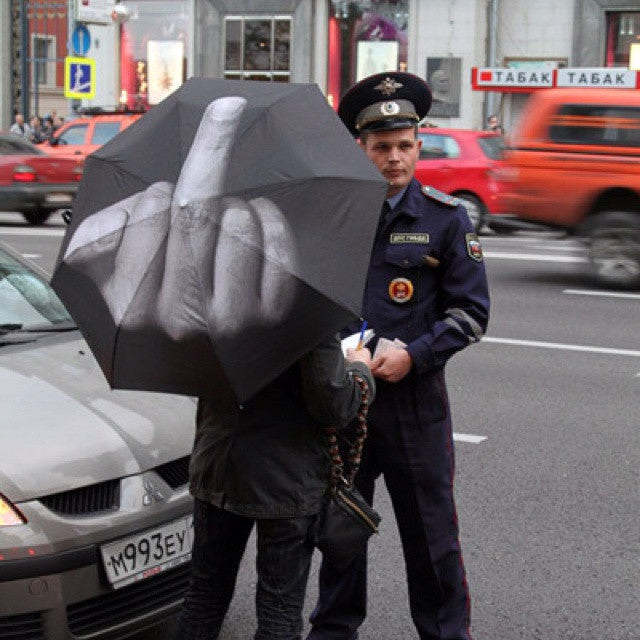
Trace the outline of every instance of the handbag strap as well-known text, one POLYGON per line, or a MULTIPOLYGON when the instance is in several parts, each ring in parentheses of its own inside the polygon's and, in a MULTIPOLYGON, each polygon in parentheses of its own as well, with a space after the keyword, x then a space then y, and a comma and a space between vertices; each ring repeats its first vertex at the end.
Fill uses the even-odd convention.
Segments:
POLYGON ((335 491, 339 485, 346 483, 347 486, 351 486, 359 469, 362 457, 362 452, 367 433, 367 416, 369 405, 369 386, 367 381, 359 375, 354 373, 353 376, 361 391, 361 400, 357 416, 355 440, 350 445, 346 459, 347 466, 343 461, 338 442, 337 428, 333 426, 324 428, 328 443, 331 466, 329 484, 330 491, 335 491))

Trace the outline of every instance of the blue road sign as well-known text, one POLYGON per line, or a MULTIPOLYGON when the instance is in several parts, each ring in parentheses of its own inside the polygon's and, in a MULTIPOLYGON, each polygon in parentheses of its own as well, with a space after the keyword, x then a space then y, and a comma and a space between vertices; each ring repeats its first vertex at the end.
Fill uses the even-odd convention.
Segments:
POLYGON ((84 56, 88 53, 91 43, 90 32, 86 25, 80 23, 75 26, 72 35, 72 47, 75 56, 84 56))
POLYGON ((66 98, 91 99, 95 97, 96 83, 95 71, 96 65, 95 60, 91 58, 66 57, 65 60, 65 81, 64 94, 66 98))

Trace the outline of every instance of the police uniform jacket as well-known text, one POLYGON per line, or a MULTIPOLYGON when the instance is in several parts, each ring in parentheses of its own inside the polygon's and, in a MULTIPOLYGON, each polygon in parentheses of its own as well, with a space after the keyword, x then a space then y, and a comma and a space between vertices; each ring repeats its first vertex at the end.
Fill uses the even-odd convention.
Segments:
POLYGON ((359 362, 345 363, 338 337, 333 337, 318 346, 243 405, 237 405, 232 398, 217 391, 199 399, 195 443, 190 465, 190 491, 195 497, 240 515, 257 518, 300 517, 319 513, 328 482, 330 464, 323 425, 344 427, 356 417, 361 401, 361 391, 353 376, 356 372, 368 382, 370 398, 374 397, 375 385, 368 367, 359 362))
POLYGON ((489 295, 481 248, 465 210, 456 199, 428 187, 423 187, 413 178, 401 200, 394 209, 381 216, 373 247, 363 304, 363 315, 378 337, 398 338, 405 343, 414 363, 412 375, 431 374, 441 370, 451 355, 481 338, 486 329, 489 316, 489 295))

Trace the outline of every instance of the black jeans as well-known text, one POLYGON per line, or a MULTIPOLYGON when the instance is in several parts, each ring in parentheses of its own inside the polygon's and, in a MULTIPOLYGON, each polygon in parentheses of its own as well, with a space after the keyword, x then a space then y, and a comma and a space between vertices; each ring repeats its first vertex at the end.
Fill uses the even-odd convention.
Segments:
MULTIPOLYGON (((194 515, 194 541, 191 584, 187 593, 176 631, 176 640, 215 640, 218 636, 234 591, 238 569, 254 520, 226 511, 196 499, 194 515)), ((299 640, 302 630, 302 611, 313 548, 308 531, 316 518, 313 516, 287 519, 257 519, 257 576, 256 609, 258 625, 254 640, 299 640)))

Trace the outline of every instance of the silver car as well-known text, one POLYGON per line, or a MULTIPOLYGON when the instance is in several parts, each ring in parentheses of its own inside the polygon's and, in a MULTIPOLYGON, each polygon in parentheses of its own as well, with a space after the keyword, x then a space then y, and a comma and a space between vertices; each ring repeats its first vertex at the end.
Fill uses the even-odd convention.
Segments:
POLYGON ((110 390, 93 356, 43 274, 0 243, 0 441, 2 449, 0 468, 0 639, 18 640, 120 637, 157 625, 176 610, 187 586, 192 537, 192 503, 187 488, 189 454, 193 444, 195 404, 193 399, 159 394, 110 390))

